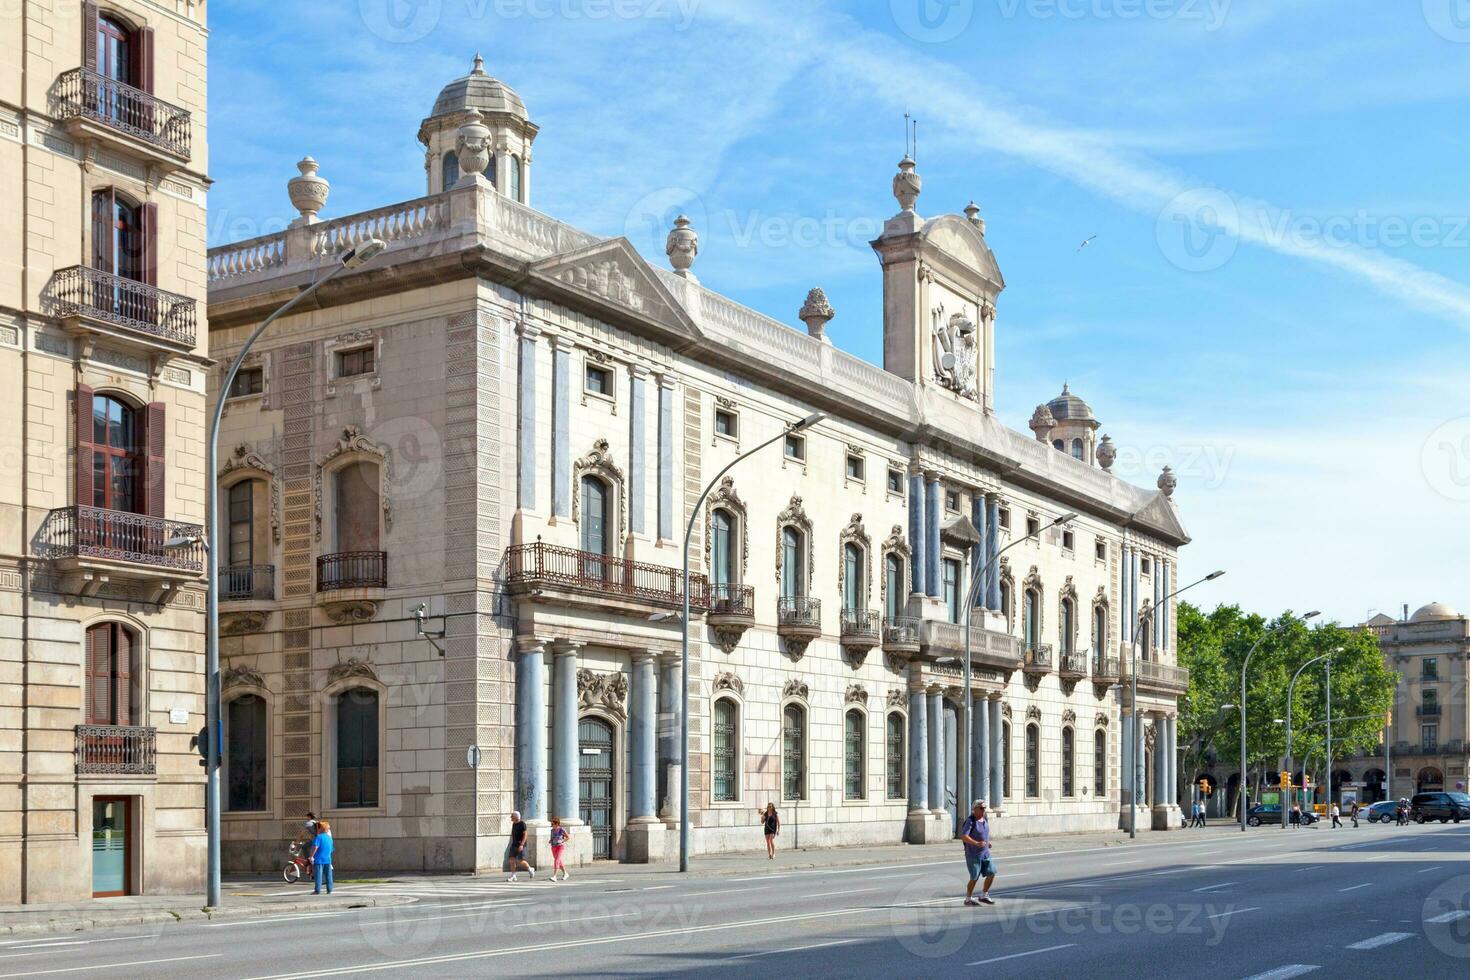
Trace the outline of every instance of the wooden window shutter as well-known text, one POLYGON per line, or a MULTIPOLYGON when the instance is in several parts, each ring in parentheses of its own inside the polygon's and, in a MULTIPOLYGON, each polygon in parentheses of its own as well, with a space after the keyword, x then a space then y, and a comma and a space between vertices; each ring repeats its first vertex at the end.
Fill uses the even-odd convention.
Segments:
POLYGON ((145 486, 143 512, 150 516, 161 518, 165 517, 166 494, 165 489, 166 412, 164 403, 152 402, 146 406, 144 414, 145 418, 142 435, 142 449, 145 486))
POLYGON ((136 71, 137 87, 149 94, 153 94, 155 81, 154 29, 145 27, 138 30, 137 39, 138 57, 136 71))
POLYGON ((133 713, 131 685, 133 640, 131 633, 123 626, 113 626, 115 633, 115 642, 113 662, 115 682, 116 725, 132 725, 137 723, 133 713))
POLYGON ((110 682, 111 634, 113 627, 109 624, 91 627, 87 632, 85 677, 85 693, 87 724, 111 724, 110 682))
POLYGON ((77 384, 75 397, 76 417, 75 423, 76 445, 75 470, 75 503, 79 506, 94 506, 93 472, 94 460, 93 389, 84 384, 77 384))
POLYGON ((90 0, 83 3, 83 28, 84 34, 83 45, 84 67, 95 72, 98 67, 98 22, 99 18, 98 5, 90 0))
POLYGON ((139 256, 142 269, 142 281, 149 285, 158 286, 158 242, 159 234, 158 205, 151 203, 142 205, 139 209, 140 235, 141 239, 139 256))
POLYGON ((113 252, 115 223, 116 222, 114 193, 111 187, 97 191, 93 195, 92 246, 92 268, 112 273, 117 268, 113 252))

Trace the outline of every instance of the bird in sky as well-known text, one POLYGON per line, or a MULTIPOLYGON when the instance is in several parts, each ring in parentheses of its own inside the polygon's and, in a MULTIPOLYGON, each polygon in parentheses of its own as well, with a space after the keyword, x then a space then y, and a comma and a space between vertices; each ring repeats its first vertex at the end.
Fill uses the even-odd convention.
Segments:
POLYGON ((1080 252, 1098 237, 1097 235, 1092 235, 1085 240, 1078 246, 1077 251, 1080 252))

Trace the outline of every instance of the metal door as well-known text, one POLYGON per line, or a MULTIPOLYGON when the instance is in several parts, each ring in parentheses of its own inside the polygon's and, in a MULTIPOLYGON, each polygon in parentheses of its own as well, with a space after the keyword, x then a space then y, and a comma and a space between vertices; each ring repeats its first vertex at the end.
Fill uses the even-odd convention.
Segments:
POLYGON ((613 732, 611 726, 597 718, 585 718, 579 724, 579 800, 580 818, 589 829, 593 844, 593 858, 612 858, 614 806, 614 771, 613 732))

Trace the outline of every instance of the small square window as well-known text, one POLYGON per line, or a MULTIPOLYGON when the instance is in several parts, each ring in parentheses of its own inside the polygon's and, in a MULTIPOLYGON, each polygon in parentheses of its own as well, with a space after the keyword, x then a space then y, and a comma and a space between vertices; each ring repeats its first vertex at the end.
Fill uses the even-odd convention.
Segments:
POLYGON ((1075 544, 1075 539, 1074 532, 1070 531, 1063 531, 1062 536, 1062 547, 1066 550, 1070 551, 1074 550, 1075 544))
POLYGON ((1026 532, 1028 537, 1033 536, 1038 534, 1040 530, 1040 520, 1036 517, 1028 516, 1026 523, 1026 532))
POLYGON ((1009 530, 1011 526, 1010 513, 1009 508, 1001 508, 998 512, 999 520, 999 524, 1001 528, 1009 530))
POLYGON ((850 454, 846 456, 846 475, 849 480, 862 482, 865 478, 865 460, 861 456, 850 454))
POLYGON ((805 451, 805 438, 799 435, 790 434, 786 435, 784 451, 786 458, 804 462, 806 458, 805 451))
POLYGON ((898 469, 890 468, 887 475, 887 488, 889 493, 902 495, 904 491, 904 476, 902 471, 898 469))
POLYGON ((612 376, 611 371, 605 368, 592 365, 587 365, 585 372, 585 378, 584 387, 587 392, 607 396, 612 394, 612 376))
POLYGON ((1095 558, 1098 560, 1106 560, 1107 556, 1107 543, 1100 539, 1095 542, 1095 558))
POLYGON ((232 383, 229 394, 230 398, 246 397, 263 393, 263 368, 256 367, 254 368, 242 368, 236 375, 232 383))
POLYGON ((958 512, 959 508, 959 493, 956 491, 946 491, 945 500, 945 507, 948 512, 958 512))
POLYGON ((1427 657, 1422 662, 1422 673, 1421 675, 1423 679, 1438 679, 1437 663, 1437 659, 1433 657, 1427 657))
POLYGON ((1151 562, 1149 558, 1144 557, 1141 559, 1140 572, 1141 575, 1151 575, 1151 562))
POLYGON ((337 376, 344 378, 373 373, 375 366, 374 348, 370 346, 350 350, 337 352, 337 376))
POLYGON ((738 415, 733 411, 725 409, 716 409, 714 415, 714 430, 717 435, 732 439, 738 438, 738 415))

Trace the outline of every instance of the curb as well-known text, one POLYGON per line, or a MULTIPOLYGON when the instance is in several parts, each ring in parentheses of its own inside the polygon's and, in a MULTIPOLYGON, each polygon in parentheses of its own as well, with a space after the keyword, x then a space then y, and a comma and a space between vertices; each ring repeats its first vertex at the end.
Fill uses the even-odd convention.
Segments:
POLYGON ((311 911, 322 912, 413 904, 416 900, 412 897, 387 895, 379 897, 353 897, 350 901, 327 904, 317 901, 299 901, 275 903, 269 905, 229 906, 208 910, 201 908, 159 909, 112 914, 102 918, 81 917, 55 918, 40 922, 0 926, 0 936, 22 936, 64 934, 108 928, 155 924, 166 925, 184 922, 268 917, 280 913, 311 911))

